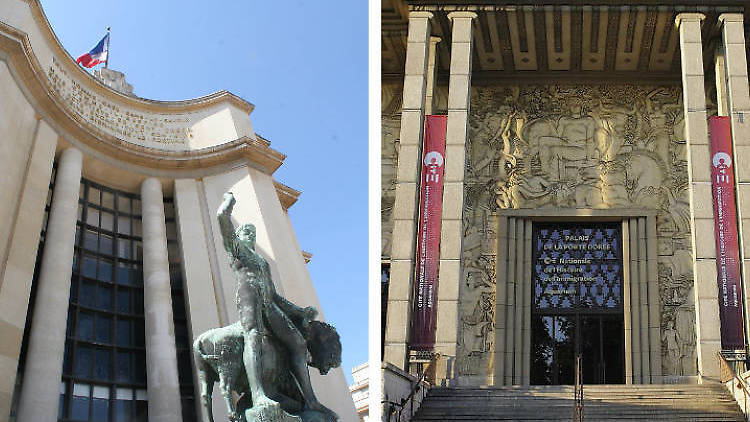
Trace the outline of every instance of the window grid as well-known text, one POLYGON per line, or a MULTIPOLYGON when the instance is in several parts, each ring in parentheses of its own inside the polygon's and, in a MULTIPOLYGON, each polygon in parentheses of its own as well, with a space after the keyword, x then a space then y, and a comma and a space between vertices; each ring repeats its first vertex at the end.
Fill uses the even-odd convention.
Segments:
MULTIPOLYGON (((145 364, 145 340, 143 312, 142 242, 140 201, 138 195, 119 191, 81 179, 70 293, 70 301, 58 416, 59 422, 88 421, 147 421, 147 398, 145 364), (118 377, 118 357, 129 363, 129 368, 121 368, 122 377, 118 377), (80 371, 87 365, 85 373, 80 371)), ((179 248, 176 230, 173 201, 166 197, 164 203, 167 228, 170 273, 183 421, 195 422, 195 412, 190 339, 187 324, 179 248)), ((53 165, 46 203, 28 312, 11 415, 15 416, 18 394, 20 390, 36 290, 57 167, 53 165)))
POLYGON ((113 190, 82 178, 72 278, 59 416, 60 421, 132 422, 147 421, 145 342, 143 306, 142 251, 140 201, 137 195, 113 190))
POLYGON ((177 355, 178 371, 182 409, 183 422, 196 422, 195 399, 193 382, 192 351, 190 334, 188 328, 187 313, 185 307, 181 261, 181 255, 178 241, 174 203, 171 198, 165 198, 164 201, 168 254, 175 333, 175 342, 177 355))

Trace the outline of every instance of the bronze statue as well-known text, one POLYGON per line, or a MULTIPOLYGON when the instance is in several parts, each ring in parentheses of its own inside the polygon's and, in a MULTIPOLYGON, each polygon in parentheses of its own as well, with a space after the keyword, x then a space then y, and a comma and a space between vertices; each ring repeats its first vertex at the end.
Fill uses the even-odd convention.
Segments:
POLYGON ((300 308, 276 293, 268 263, 255 249, 256 230, 253 224, 244 224, 235 229, 230 215, 236 201, 232 193, 227 192, 218 211, 218 218, 224 245, 238 284, 236 297, 239 317, 238 322, 227 327, 210 330, 198 337, 194 344, 201 385, 201 392, 206 418, 212 422, 211 399, 214 382, 219 381, 221 392, 227 403, 231 422, 260 420, 318 422, 332 422, 338 419, 335 413, 318 402, 311 385, 308 370, 308 363, 325 375, 330 368, 340 366, 340 342, 335 329, 327 324, 316 321, 317 311, 312 307, 300 308), (235 406, 232 396, 232 390, 242 395, 235 406))

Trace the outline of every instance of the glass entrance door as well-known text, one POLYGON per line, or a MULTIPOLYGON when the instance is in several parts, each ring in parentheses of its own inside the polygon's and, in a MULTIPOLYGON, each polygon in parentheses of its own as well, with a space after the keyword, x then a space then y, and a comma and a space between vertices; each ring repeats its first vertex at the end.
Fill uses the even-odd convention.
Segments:
POLYGON ((535 385, 556 384, 573 384, 575 355, 582 354, 583 382, 589 384, 606 384, 624 383, 625 356, 622 293, 622 247, 621 224, 609 222, 587 222, 583 223, 534 223, 532 233, 533 254, 532 263, 533 286, 530 382, 535 385))
POLYGON ((532 322, 531 357, 531 385, 574 384, 574 360, 577 353, 582 355, 583 384, 613 384, 624 383, 624 333, 621 315, 601 314, 571 314, 567 315, 534 315, 532 322))

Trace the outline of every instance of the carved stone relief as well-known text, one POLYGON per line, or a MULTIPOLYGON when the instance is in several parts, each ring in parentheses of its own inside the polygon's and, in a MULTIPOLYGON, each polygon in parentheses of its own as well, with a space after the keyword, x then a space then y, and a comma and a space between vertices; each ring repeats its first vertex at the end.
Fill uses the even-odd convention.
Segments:
POLYGON ((381 114, 381 256, 386 259, 390 257, 393 222, 392 214, 395 198, 396 175, 398 159, 398 140, 400 132, 401 95, 402 89, 400 85, 384 85, 382 91, 383 104, 381 114))
POLYGON ((668 86, 612 85, 541 85, 518 87, 482 87, 472 89, 469 141, 467 145, 464 220, 464 278, 461 287, 461 315, 458 366, 463 375, 485 374, 489 371, 492 348, 494 309, 497 215, 499 210, 513 208, 590 208, 599 209, 636 207, 657 210, 663 357, 665 375, 692 375, 696 373, 694 314, 690 241, 690 214, 687 189, 687 170, 680 88, 668 86))

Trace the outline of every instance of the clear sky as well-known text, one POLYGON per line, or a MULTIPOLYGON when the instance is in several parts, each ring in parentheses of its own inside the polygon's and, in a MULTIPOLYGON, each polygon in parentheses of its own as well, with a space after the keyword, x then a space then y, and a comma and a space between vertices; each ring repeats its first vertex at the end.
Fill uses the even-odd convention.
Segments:
POLYGON ((368 360, 367 217, 368 132, 367 127, 367 28, 367 1, 152 1, 136 0, 117 2, 81 0, 75 2, 42 0, 44 10, 62 44, 73 57, 89 51, 104 35, 108 26, 112 27, 109 67, 124 73, 139 97, 162 100, 180 100, 202 96, 225 89, 256 105, 252 120, 255 131, 272 142, 272 147, 288 156, 283 165, 275 174, 277 180, 303 192, 299 200, 289 211, 302 249, 314 254, 308 266, 327 321, 336 327, 342 339, 342 366, 351 384, 351 368, 368 360))

